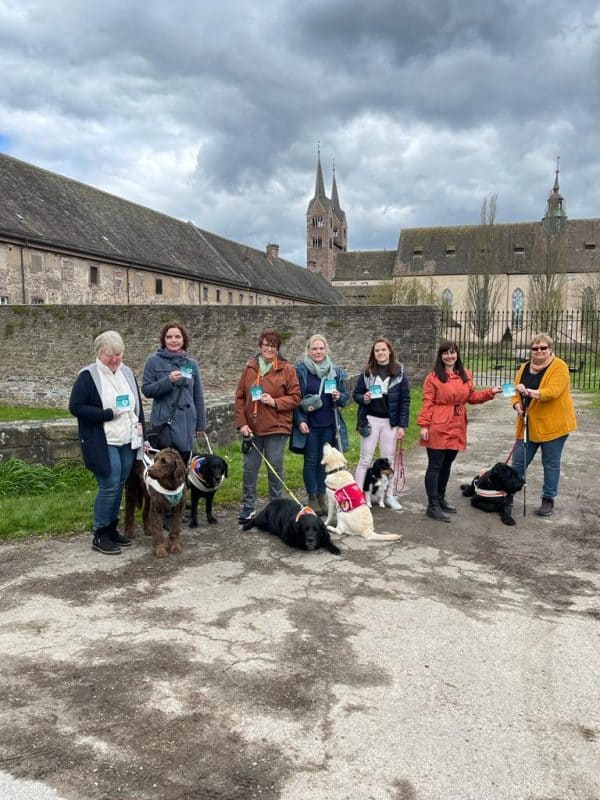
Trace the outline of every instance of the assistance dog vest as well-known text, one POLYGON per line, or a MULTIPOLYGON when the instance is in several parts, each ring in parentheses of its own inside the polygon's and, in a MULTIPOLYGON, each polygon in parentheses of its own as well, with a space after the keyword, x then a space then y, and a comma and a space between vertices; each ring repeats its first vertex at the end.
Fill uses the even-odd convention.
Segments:
POLYGON ((479 496, 485 499, 498 499, 506 496, 506 491, 501 490, 487 489, 483 489, 479 488, 479 481, 487 472, 487 470, 481 470, 478 478, 475 479, 474 482, 475 493, 479 496))
POLYGON ((203 473, 203 467, 206 459, 205 456, 196 455, 192 457, 188 470, 188 478, 191 484, 199 490, 203 492, 212 492, 217 490, 222 484, 226 476, 223 474, 216 486, 209 486, 205 481, 203 473))
POLYGON ((342 512, 348 512, 360 507, 367 505, 366 497, 363 491, 356 482, 354 482, 334 492, 334 496, 338 507, 342 512))

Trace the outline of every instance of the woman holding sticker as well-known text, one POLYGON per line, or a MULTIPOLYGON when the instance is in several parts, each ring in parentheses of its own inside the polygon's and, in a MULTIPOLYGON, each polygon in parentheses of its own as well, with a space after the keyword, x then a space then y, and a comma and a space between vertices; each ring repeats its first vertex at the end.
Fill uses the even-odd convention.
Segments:
POLYGON ((189 460, 196 436, 206 433, 206 419, 204 398, 199 364, 187 354, 190 339, 190 335, 185 325, 178 321, 164 323, 159 334, 160 347, 145 362, 142 381, 142 391, 145 396, 152 399, 151 424, 154 429, 158 428, 173 415, 171 427, 174 448, 177 449, 186 464, 189 460))
POLYGON ((121 554, 121 548, 131 545, 131 540, 121 535, 117 529, 120 505, 123 488, 136 458, 142 457, 144 415, 139 390, 132 371, 122 363, 124 344, 120 335, 114 331, 106 331, 95 338, 96 361, 81 369, 72 389, 68 408, 78 421, 79 437, 84 464, 94 475, 98 484, 98 491, 94 502, 93 517, 94 530, 92 548, 100 553, 110 555, 121 554))
POLYGON ((240 524, 254 517, 259 472, 263 455, 277 472, 276 476, 267 467, 270 499, 282 497, 284 471, 283 466, 285 446, 291 431, 293 410, 300 402, 301 392, 294 366, 280 355, 281 338, 276 330, 267 328, 262 331, 258 339, 259 353, 247 362, 237 387, 235 401, 236 427, 245 439, 243 447, 243 503, 238 520, 240 524))
POLYGON ((308 504, 322 517, 328 512, 325 483, 325 471, 321 463, 324 443, 328 443, 344 451, 348 449, 348 437, 345 422, 336 409, 347 405, 349 396, 344 387, 344 383, 347 373, 332 363, 327 339, 322 334, 315 334, 308 340, 305 358, 295 365, 302 395, 301 403, 294 411, 294 421, 290 449, 304 455, 303 478, 308 496, 308 504))
MULTIPOLYGON (((359 407, 357 425, 361 438, 360 456, 355 478, 357 484, 362 488, 367 471, 378 445, 381 458, 387 458, 393 467, 397 441, 404 437, 409 422, 410 400, 409 382, 402 364, 397 363, 391 342, 386 337, 379 337, 373 344, 365 370, 358 379, 353 396, 359 407)), ((393 484, 391 480, 386 491, 385 506, 398 512, 403 507, 393 493, 393 484)))

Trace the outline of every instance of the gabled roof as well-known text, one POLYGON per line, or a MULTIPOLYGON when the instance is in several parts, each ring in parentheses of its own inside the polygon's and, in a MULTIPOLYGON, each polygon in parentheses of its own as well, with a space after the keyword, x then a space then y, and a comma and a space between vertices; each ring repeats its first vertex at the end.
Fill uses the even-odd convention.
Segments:
POLYGON ((185 222, 68 178, 0 153, 0 236, 25 243, 31 247, 48 247, 97 259, 157 270, 168 274, 255 291, 266 291, 313 302, 340 303, 341 297, 324 279, 291 262, 278 259, 272 264, 263 256, 264 263, 260 266, 259 251, 220 238, 199 229, 190 222, 185 222), (248 263, 234 256, 241 248, 254 254, 248 263), (217 248, 213 239, 223 243, 217 248))
POLYGON ((392 280, 393 270, 396 254, 394 250, 376 250, 372 251, 352 251, 338 253, 334 281, 334 286, 336 281, 392 280))

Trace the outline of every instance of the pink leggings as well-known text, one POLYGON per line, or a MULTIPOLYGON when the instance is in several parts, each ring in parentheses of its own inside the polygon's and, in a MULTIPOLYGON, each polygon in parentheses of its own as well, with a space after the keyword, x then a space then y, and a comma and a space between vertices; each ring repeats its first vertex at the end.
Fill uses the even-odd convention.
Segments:
MULTIPOLYGON (((362 490, 366 473, 371 464, 376 448, 379 443, 380 458, 388 458, 393 467, 398 429, 392 427, 388 418, 380 418, 367 415, 367 419, 371 426, 371 434, 367 437, 361 437, 361 446, 360 455, 355 477, 356 482, 362 490)), ((386 496, 391 496, 393 492, 393 481, 390 482, 386 491, 386 496)))

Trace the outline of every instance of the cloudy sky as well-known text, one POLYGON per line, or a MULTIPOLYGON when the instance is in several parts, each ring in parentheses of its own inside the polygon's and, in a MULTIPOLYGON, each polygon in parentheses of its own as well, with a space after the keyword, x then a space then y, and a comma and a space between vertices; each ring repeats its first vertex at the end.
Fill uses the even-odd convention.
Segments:
POLYGON ((600 217, 600 7, 596 0, 414 0, 168 0, 0 0, 0 151, 263 249, 267 241, 279 242, 281 256, 305 265, 305 211, 313 194, 318 140, 328 191, 334 158, 340 198, 348 217, 350 249, 395 248, 401 227, 477 223, 483 198, 498 194, 497 221, 541 219, 554 176, 556 154, 560 154, 560 182, 569 217, 600 217))

